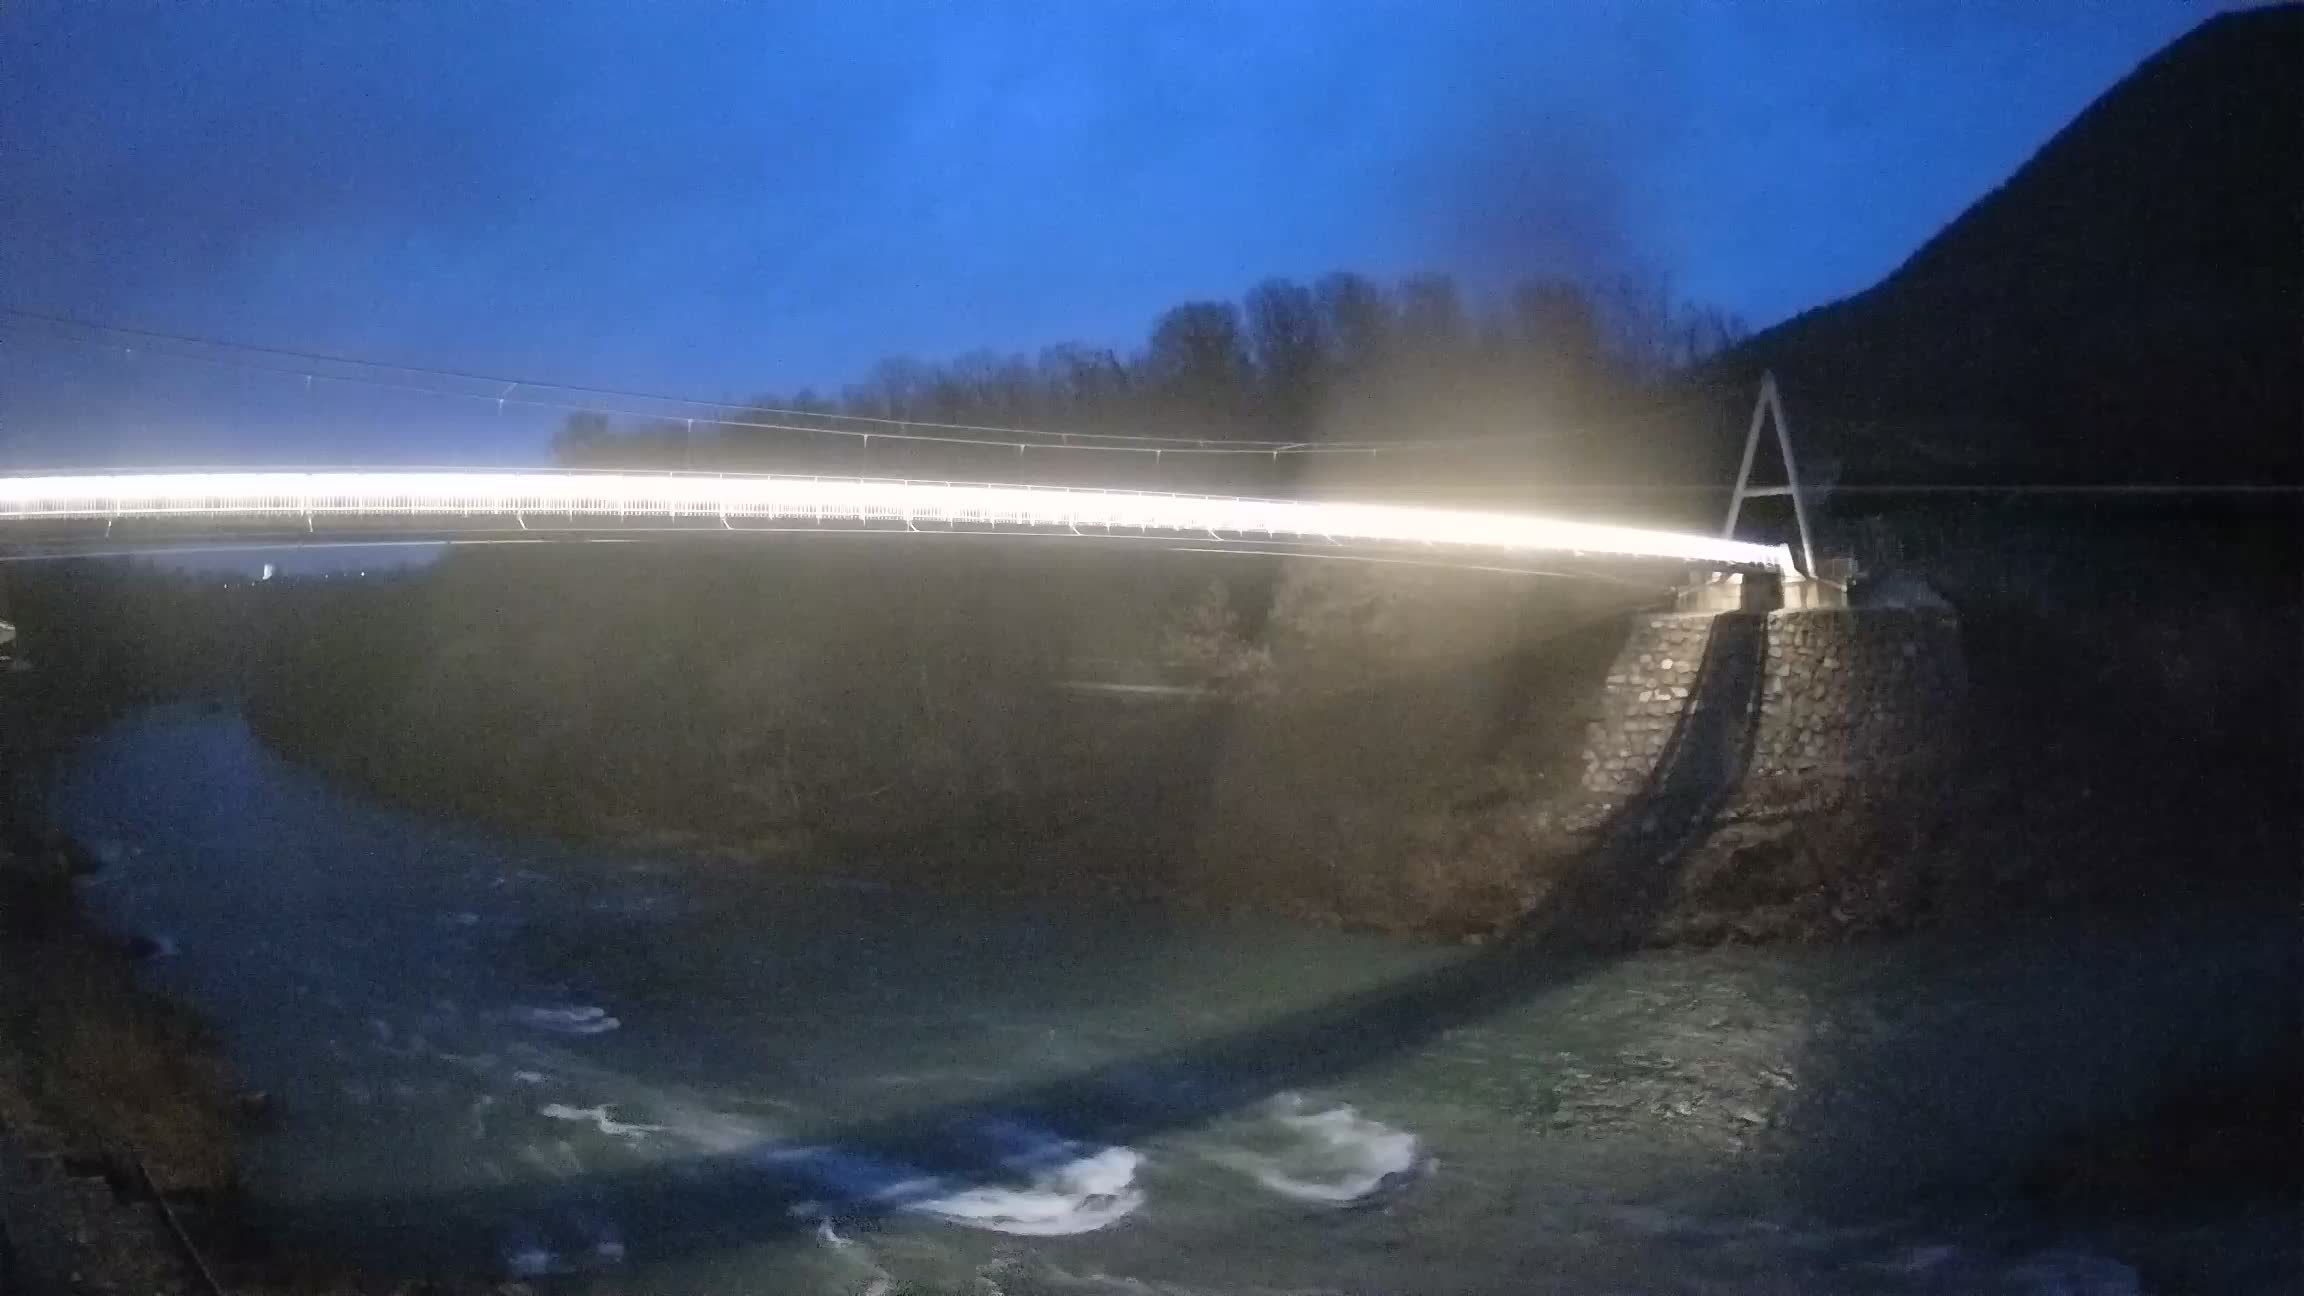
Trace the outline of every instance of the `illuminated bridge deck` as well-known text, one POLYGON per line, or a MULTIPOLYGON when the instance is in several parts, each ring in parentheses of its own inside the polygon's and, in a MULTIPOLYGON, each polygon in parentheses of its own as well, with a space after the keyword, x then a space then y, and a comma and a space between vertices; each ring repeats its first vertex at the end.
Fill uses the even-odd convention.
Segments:
POLYGON ((1508 561, 1535 557, 1668 562, 1719 571, 1791 572, 1787 548, 1670 531, 1623 527, 1508 512, 1397 505, 890 479, 573 471, 247 471, 243 472, 154 472, 0 477, 0 546, 70 550, 130 540, 451 537, 487 531, 536 531, 569 534, 663 530, 875 530, 1035 534, 1248 544, 1312 545, 1358 550, 1437 550, 1462 561, 1508 561))

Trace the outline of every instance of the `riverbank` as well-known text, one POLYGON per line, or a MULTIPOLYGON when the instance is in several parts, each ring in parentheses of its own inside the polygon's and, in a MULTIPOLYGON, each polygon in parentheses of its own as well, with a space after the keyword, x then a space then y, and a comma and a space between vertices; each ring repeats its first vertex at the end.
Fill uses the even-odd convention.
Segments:
POLYGON ((139 983, 140 950, 89 921, 76 890, 76 879, 101 864, 46 828, 39 801, 46 771, 75 738, 101 726, 105 712, 76 690, 57 700, 41 694, 31 676, 11 675, 0 693, 0 1232, 8 1241, 10 1277, 26 1291, 198 1293, 201 1281, 161 1210, 161 1194, 215 1201, 238 1184, 233 1092, 219 1043, 192 1009, 139 983))
POLYGON ((1426 939, 1486 941, 1528 931, 1608 947, 1850 939, 2023 909, 2157 904, 2222 887, 2276 899, 2293 885, 2299 818, 2284 784, 2299 755, 2293 724, 2266 722, 2297 697, 2297 600, 2265 574, 2262 523, 2118 522, 2014 536, 1996 517, 1962 513, 1899 531, 1883 570, 1954 599, 1970 689, 1931 724, 1958 737, 1959 760, 1919 778, 1864 773, 1819 796, 1724 802, 1695 832, 1666 841, 1643 828, 1649 806, 1597 813, 1577 762, 1639 592, 1600 584, 1321 562, 943 549, 464 554, 385 590, 327 592, 281 618, 249 686, 248 718, 273 747, 372 796, 533 834, 669 850, 693 860, 699 886, 739 889, 802 873, 961 895, 1085 895, 1194 912, 1241 910, 1426 939), (1084 661, 1166 673, 1171 689, 1072 689, 1084 661))
POLYGON ((1503 879, 1357 863, 1407 841, 1416 815, 1460 801, 1501 742, 1571 765, 1580 730, 1563 707, 1538 707, 1542 737, 1512 725, 1538 689, 1568 695, 1606 672, 1612 614, 1654 592, 1476 574, 1131 553, 936 547, 867 550, 800 544, 763 554, 684 550, 453 556, 417 582, 290 616, 249 695, 250 722, 276 747, 371 794, 529 832, 686 848, 704 871, 824 872, 931 890, 1092 895, 1195 909, 1251 906, 1349 925, 1453 934, 1496 928, 1503 879))

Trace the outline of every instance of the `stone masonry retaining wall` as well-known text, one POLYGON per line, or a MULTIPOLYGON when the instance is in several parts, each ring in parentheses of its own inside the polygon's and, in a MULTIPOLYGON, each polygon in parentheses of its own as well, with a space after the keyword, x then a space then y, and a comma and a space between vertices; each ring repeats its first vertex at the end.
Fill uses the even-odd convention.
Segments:
POLYGON ((1773 613, 1767 617, 1768 670, 1746 779, 1751 793, 1773 782, 1853 781, 1933 767, 1952 755, 1959 739, 1966 680, 1957 618, 1942 609, 1864 608, 1773 613))
POLYGON ((1903 776, 1947 758, 1957 744, 1965 677, 1957 620, 1948 610, 1919 608, 1793 609, 1766 613, 1668 613, 1638 617, 1607 677, 1599 715, 1588 730, 1583 787, 1599 808, 1611 808, 1654 790, 1661 765, 1690 733, 1734 733, 1746 747, 1722 763, 1707 755, 1704 763, 1737 786, 1719 789, 1733 802, 1803 800, 1832 795, 1864 780, 1903 776), (1729 647, 1763 641, 1765 660, 1755 693, 1748 669, 1729 669, 1729 647))
POLYGON ((1608 799, 1621 799, 1639 791, 1648 784, 1685 711, 1693 708, 1699 671, 1718 616, 1710 613, 1671 613, 1637 617, 1605 680, 1600 714, 1587 731, 1584 790, 1608 799))

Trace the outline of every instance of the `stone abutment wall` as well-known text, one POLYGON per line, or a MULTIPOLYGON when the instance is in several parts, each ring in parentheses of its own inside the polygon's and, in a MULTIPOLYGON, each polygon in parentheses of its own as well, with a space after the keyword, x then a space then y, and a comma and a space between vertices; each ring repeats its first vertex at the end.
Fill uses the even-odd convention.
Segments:
POLYGON ((1957 619, 1947 610, 1917 607, 1648 614, 1637 619, 1607 677, 1599 714, 1588 730, 1583 787, 1599 817, 1670 787, 1675 798, 1688 796, 1688 763, 1695 762, 1712 810, 1830 802, 1867 782, 1896 782, 1940 766, 1958 750, 1966 682, 1957 619))

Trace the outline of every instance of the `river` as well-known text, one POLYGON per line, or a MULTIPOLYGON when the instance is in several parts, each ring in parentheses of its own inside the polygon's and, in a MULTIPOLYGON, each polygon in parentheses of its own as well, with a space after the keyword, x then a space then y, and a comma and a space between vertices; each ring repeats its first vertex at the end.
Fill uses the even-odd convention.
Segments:
POLYGON ((978 903, 816 878, 767 882, 724 863, 513 839, 368 803, 269 753, 229 710, 186 706, 147 711, 85 743, 57 773, 55 813, 107 866, 85 884, 105 920, 161 942, 153 973, 215 1019, 245 1080, 279 1096, 280 1122, 246 1147, 255 1209, 280 1234, 378 1265, 590 1281, 660 1293, 1835 1292, 2134 1292, 2156 1271, 2180 1271, 2224 1290, 2283 1290, 2295 1221, 2277 1202, 2122 1221, 2049 1216, 2024 1204, 2009 1180, 2061 1135, 2131 1111, 2188 1077, 2246 1065, 2282 1032, 2298 969, 2291 930, 2274 917, 2202 912, 2147 923, 2077 922, 1831 950, 1724 950, 1578 962, 1082 904, 978 903))

